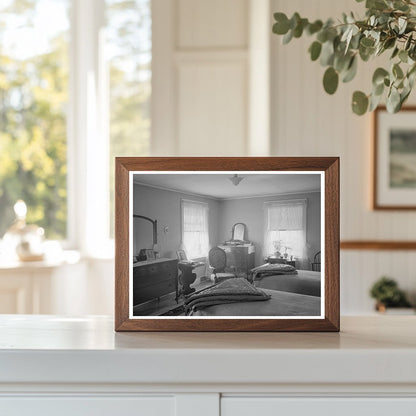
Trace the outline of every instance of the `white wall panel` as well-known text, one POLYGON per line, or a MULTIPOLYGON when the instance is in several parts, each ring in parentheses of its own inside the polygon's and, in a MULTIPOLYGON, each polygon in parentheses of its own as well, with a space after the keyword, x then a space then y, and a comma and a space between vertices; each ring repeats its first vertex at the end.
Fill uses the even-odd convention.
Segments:
POLYGON ((154 0, 152 9, 154 25, 153 47, 154 55, 153 63, 152 130, 152 155, 206 156, 245 155, 248 147, 248 98, 250 87, 248 69, 249 43, 250 31, 248 19, 249 13, 249 0, 154 0))
POLYGON ((213 156, 217 155, 230 156, 244 155, 245 151, 247 121, 246 120, 246 65, 242 62, 202 62, 182 63, 178 71, 178 131, 179 145, 178 149, 181 156, 213 156))
MULTIPOLYGON (((371 114, 360 117, 353 114, 350 107, 352 92, 358 89, 370 93, 372 71, 384 63, 382 57, 368 63, 359 62, 359 75, 350 84, 341 83, 335 95, 329 97, 322 88, 322 77, 325 69, 315 62, 311 62, 307 50, 313 38, 305 36, 300 39, 293 39, 289 45, 281 45, 281 37, 272 35, 272 103, 271 146, 273 155, 286 156, 341 156, 341 240, 375 239, 386 240, 416 240, 416 212, 375 212, 370 209, 372 166, 372 133, 371 114)), ((368 295, 368 288, 374 280, 387 273, 397 279, 404 288, 416 291, 415 252, 343 252, 341 256, 342 313, 363 313, 372 311, 372 302, 368 295)), ((342 16, 342 12, 353 10, 363 17, 363 5, 349 0, 272 0, 272 12, 282 11, 290 15, 295 11, 310 19, 342 16)))
POLYGON ((227 47, 236 48, 243 48, 247 47, 248 32, 248 0, 178 0, 178 37, 178 49, 189 48, 193 49, 216 48, 223 48, 227 47))

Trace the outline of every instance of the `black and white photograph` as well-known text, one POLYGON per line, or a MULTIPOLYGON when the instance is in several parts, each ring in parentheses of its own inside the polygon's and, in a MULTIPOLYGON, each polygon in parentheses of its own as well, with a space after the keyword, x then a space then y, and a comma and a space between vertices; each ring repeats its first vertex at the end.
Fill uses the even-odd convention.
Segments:
POLYGON ((220 317, 267 318, 324 318, 324 216, 322 211, 324 194, 324 174, 320 172, 130 172, 130 318, 216 318, 220 317))

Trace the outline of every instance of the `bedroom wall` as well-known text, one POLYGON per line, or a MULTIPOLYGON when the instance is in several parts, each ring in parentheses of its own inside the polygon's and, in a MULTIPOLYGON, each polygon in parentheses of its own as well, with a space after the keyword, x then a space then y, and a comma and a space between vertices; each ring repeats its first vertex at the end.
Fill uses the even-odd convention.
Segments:
MULTIPOLYGON (((147 216, 158 221, 158 243, 161 249, 161 257, 176 258, 176 252, 180 247, 181 230, 180 217, 180 203, 181 199, 186 199, 208 203, 209 207, 210 240, 210 244, 214 245, 218 244, 218 232, 216 226, 211 226, 211 224, 218 224, 219 210, 219 204, 217 200, 166 190, 154 188, 137 184, 134 184, 134 189, 133 210, 135 214, 147 216), (167 233, 163 230, 168 227, 167 233)), ((135 231, 133 239, 133 251, 136 255, 140 248, 152 248, 152 226, 150 222, 143 220, 135 219, 135 231)))
POLYGON ((247 227, 247 234, 246 238, 254 243, 256 248, 255 261, 256 266, 263 264, 264 228, 264 216, 263 206, 264 202, 273 200, 274 201, 296 199, 307 199, 308 208, 307 211, 307 242, 311 245, 310 250, 311 256, 320 249, 321 222, 320 219, 320 193, 315 192, 313 193, 270 196, 259 198, 252 198, 225 200, 220 202, 220 218, 219 237, 222 242, 231 239, 232 225, 238 222, 244 223, 247 227))
MULTIPOLYGON (((272 104, 271 139, 272 156, 341 156, 341 240, 416 240, 416 211, 403 212, 395 211, 373 211, 370 205, 372 169, 372 124, 371 113, 361 117, 352 114, 350 105, 352 92, 356 90, 371 92, 371 77, 374 69, 382 64, 382 56, 369 63, 360 62, 356 79, 347 84, 340 83, 338 90, 333 96, 326 95, 322 87, 322 77, 325 69, 318 64, 311 62, 307 51, 312 39, 307 36, 292 40, 289 45, 283 45, 277 36, 271 35, 272 82, 271 89, 272 104)), ((416 301, 416 256, 414 251, 341 251, 341 314, 368 314, 374 310, 374 303, 367 293, 373 282, 383 275, 391 275, 416 301)), ((295 10, 309 19, 341 16, 342 12, 358 11, 358 16, 362 16, 363 4, 350 0, 272 0, 272 12, 281 11, 291 15, 295 10)), ((409 98, 409 105, 416 103, 416 96, 414 92, 409 98)))

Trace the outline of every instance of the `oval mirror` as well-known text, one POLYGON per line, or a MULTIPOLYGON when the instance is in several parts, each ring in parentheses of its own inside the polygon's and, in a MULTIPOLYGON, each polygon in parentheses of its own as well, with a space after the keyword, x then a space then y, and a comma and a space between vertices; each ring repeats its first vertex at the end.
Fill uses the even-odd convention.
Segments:
POLYGON ((232 240, 246 241, 245 240, 245 232, 246 228, 245 224, 241 223, 237 223, 233 225, 232 236, 232 240))

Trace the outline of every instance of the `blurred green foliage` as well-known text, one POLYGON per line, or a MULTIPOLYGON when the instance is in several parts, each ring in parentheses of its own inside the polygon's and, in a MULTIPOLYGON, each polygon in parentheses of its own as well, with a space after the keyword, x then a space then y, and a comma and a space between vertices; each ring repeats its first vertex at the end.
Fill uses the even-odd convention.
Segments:
MULTIPOLYGON (((68 99, 68 41, 65 33, 60 33, 52 40, 49 51, 45 53, 20 59, 7 53, 4 47, 4 42, 0 42, 0 238, 14 220, 13 206, 17 199, 23 199, 28 207, 27 221, 44 227, 48 238, 66 238, 67 198, 66 176, 67 172, 66 118, 65 109, 68 99)), ((29 1, 15 1, 0 9, 0 41, 7 31, 7 19, 19 18, 23 26, 32 26, 33 4, 29 1)))
POLYGON ((393 279, 386 276, 383 276, 378 280, 374 283, 370 290, 371 297, 375 299, 380 303, 387 307, 407 307, 411 306, 406 297, 404 293, 398 286, 397 282, 393 279))

